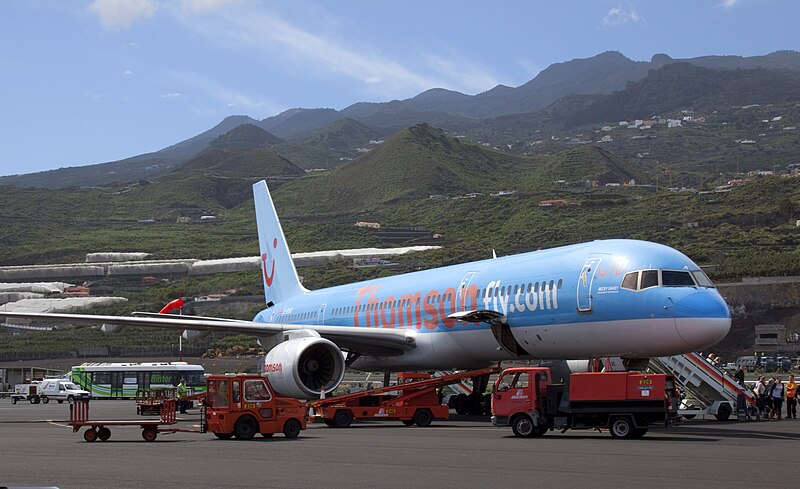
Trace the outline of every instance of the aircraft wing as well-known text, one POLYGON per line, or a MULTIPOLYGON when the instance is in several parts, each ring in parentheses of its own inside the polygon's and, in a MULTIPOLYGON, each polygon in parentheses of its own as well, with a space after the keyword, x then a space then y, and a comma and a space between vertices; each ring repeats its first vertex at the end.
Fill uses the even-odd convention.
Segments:
POLYGON ((74 314, 8 312, 0 311, 0 318, 7 323, 22 322, 60 323, 75 324, 91 324, 95 325, 110 324, 124 326, 162 328, 179 330, 218 331, 267 337, 296 330, 314 330, 344 350, 371 356, 396 356, 415 349, 417 331, 406 329, 386 329, 315 325, 265 323, 214 318, 186 317, 166 315, 148 315, 141 317, 90 315, 74 314))

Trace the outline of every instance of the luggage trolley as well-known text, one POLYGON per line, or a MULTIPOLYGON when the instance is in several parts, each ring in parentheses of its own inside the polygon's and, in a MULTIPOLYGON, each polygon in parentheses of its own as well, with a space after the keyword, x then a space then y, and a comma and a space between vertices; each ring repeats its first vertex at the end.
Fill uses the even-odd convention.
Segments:
POLYGON ((111 435, 110 426, 139 426, 142 430, 142 438, 149 442, 154 441, 159 433, 174 433, 178 432, 201 433, 205 431, 179 429, 169 427, 177 424, 176 407, 176 399, 164 399, 160 406, 159 419, 144 419, 135 421, 115 420, 106 421, 90 420, 89 415, 89 401, 83 400, 76 400, 74 404, 70 406, 70 424, 74 432, 78 432, 81 428, 86 427, 84 434, 84 441, 93 442, 97 440, 105 441, 109 439, 111 435))

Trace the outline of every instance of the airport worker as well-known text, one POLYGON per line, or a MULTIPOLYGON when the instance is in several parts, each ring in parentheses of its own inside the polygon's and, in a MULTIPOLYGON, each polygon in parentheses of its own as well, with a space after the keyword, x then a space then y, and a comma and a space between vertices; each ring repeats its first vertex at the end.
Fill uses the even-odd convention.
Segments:
POLYGON ((771 418, 775 417, 778 421, 782 419, 782 407, 786 392, 785 391, 785 387, 782 381, 781 377, 777 377, 771 387, 769 388, 768 393, 773 409, 772 408, 771 418))
POLYGON ((740 365, 737 370, 734 374, 734 378, 739 385, 743 387, 745 386, 745 374, 744 367, 740 365))
POLYGON ((787 410, 786 419, 796 419, 797 394, 798 392, 798 384, 795 382, 794 375, 790 375, 789 380, 786 385, 786 402, 787 410))
POLYGON ((178 399, 179 398, 178 402, 180 410, 180 413, 186 413, 187 411, 186 400, 185 402, 182 398, 186 396, 187 392, 186 384, 185 383, 185 379, 181 378, 177 388, 178 399))

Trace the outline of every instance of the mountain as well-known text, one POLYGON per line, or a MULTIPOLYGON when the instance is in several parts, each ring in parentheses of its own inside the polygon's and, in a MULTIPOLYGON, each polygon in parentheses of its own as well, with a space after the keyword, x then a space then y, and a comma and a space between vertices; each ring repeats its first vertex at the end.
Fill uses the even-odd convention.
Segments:
POLYGON ((76 167, 70 167, 22 175, 0 177, 0 185, 12 185, 22 187, 58 188, 105 185, 117 182, 131 182, 151 178, 168 172, 179 166, 181 162, 194 156, 209 146, 213 140, 243 124, 259 123, 248 116, 229 116, 212 128, 207 131, 158 151, 112 162, 76 167))
POLYGON ((504 154, 448 135, 441 130, 426 124, 420 124, 401 131, 381 145, 355 160, 313 178, 304 178, 282 188, 276 197, 280 204, 296 209, 309 209, 320 205, 319 212, 344 212, 428 197, 435 194, 448 195, 495 191, 505 187, 510 169, 519 164, 520 158, 504 154), (309 194, 315 197, 309 201, 309 194))
POLYGON ((590 145, 588 146, 579 146, 544 159, 531 179, 535 186, 540 188, 559 181, 578 183, 589 181, 597 181, 601 185, 610 183, 615 184, 624 184, 632 180, 643 183, 646 178, 644 174, 629 163, 616 155, 599 147, 590 145))
POLYGON ((739 69, 728 71, 708 69, 687 63, 666 64, 662 69, 650 71, 645 78, 630 85, 626 88, 598 100, 567 118, 567 128, 589 123, 612 122, 629 119, 645 119, 683 109, 738 106, 753 104, 782 103, 800 101, 800 75, 791 72, 781 73, 760 68, 754 69, 739 69))
POLYGON ((270 150, 261 148, 239 151, 210 148, 180 166, 172 173, 182 173, 194 170, 199 170, 205 173, 230 178, 258 179, 272 177, 298 176, 305 174, 304 170, 295 165, 287 159, 270 150))
POLYGON ((382 136, 377 131, 353 119, 346 118, 339 120, 320 130, 315 132, 309 137, 303 141, 303 145, 313 146, 327 149, 344 150, 352 150, 357 147, 362 146, 367 146, 371 140, 378 140, 382 136))
POLYGON ((283 140, 253 124, 247 124, 240 125, 215 139, 208 146, 216 149, 241 150, 247 150, 282 143, 283 140))
POLYGON ((283 144, 269 138, 263 140, 250 129, 248 134, 238 133, 216 142, 230 146, 281 145, 280 154, 307 168, 330 167, 353 157, 335 145, 346 144, 344 140, 325 148, 325 128, 340 120, 351 119, 369 128, 377 137, 384 138, 404 128, 421 123, 427 123, 495 144, 512 145, 518 140, 535 139, 536 131, 562 127, 564 118, 568 118, 571 125, 632 117, 647 117, 685 104, 724 102, 752 97, 749 103, 770 102, 771 94, 786 98, 792 94, 790 82, 800 70, 800 52, 780 51, 761 56, 709 56, 687 59, 674 59, 664 54, 657 54, 649 61, 633 61, 618 52, 609 51, 587 58, 553 64, 519 87, 498 86, 475 96, 439 88, 428 90, 409 99, 380 103, 356 103, 340 111, 323 108, 310 109, 294 108, 260 121, 244 116, 230 116, 210 130, 159 151, 113 162, 23 175, 0 177, 0 184, 53 188, 100 185, 148 179, 170 171, 207 148, 219 137, 244 124, 249 124, 287 142, 283 144), (717 70, 715 75, 696 71, 686 77, 679 74, 687 68, 663 72, 655 77, 675 78, 658 86, 668 89, 662 93, 648 73, 687 63, 696 69, 717 70), (666 93, 674 97, 671 102, 664 97, 666 93), (315 141, 320 144, 306 145, 305 141, 315 141), (758 89, 757 82, 770 89, 758 89), (604 97, 610 97, 598 103, 591 103, 604 97), (715 94, 715 86, 724 88, 715 94), (677 83, 687 83, 682 89, 677 83))

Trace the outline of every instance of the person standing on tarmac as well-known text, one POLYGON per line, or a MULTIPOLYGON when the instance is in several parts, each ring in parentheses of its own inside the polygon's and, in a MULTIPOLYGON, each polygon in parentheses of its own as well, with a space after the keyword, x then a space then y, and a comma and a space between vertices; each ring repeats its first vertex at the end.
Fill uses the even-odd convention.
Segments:
POLYGON ((766 387, 764 379, 764 376, 759 376, 758 380, 753 387, 753 391, 755 395, 756 399, 756 404, 758 409, 760 413, 764 414, 766 407, 766 387))
POLYGON ((790 375, 789 380, 786 385, 786 404, 787 408, 786 419, 796 419, 797 394, 798 392, 798 384, 795 382, 794 375, 790 375))
POLYGON ((179 383, 177 387, 178 403, 180 411, 180 413, 187 413, 187 402, 183 398, 187 395, 187 390, 185 382, 185 379, 181 378, 179 383))
POLYGON ((768 390, 768 395, 772 403, 773 409, 770 418, 775 416, 779 422, 782 418, 782 407, 785 395, 785 386, 783 385, 781 377, 777 377, 774 382, 768 390))

